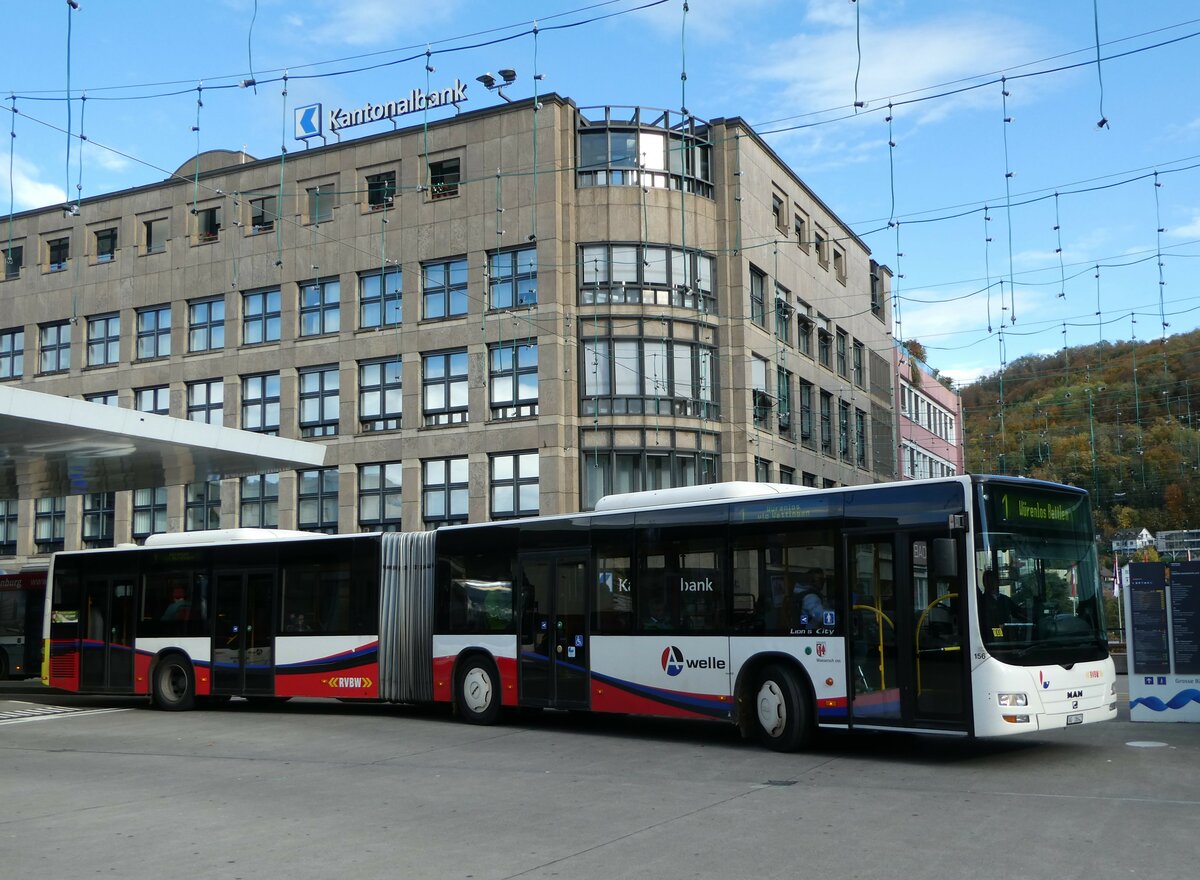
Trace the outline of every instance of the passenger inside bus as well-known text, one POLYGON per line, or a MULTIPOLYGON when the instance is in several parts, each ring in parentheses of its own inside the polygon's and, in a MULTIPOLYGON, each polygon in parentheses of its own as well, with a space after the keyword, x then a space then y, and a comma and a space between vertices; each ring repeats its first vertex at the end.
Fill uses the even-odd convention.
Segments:
POLYGON ((164 621, 181 621, 188 620, 190 616, 191 604, 187 599, 185 588, 181 586, 176 586, 173 591, 171 604, 167 606, 160 619, 164 621))
POLYGON ((826 581, 824 569, 817 567, 809 569, 803 580, 795 583, 787 602, 788 608, 787 618, 790 622, 793 629, 813 629, 824 625, 825 613, 829 605, 826 593, 826 581))

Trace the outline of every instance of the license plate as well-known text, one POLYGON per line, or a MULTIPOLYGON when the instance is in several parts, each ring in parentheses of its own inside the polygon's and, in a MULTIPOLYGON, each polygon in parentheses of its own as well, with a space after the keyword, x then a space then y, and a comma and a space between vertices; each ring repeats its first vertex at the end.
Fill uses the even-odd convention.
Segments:
POLYGON ((1084 717, 1082 713, 1068 715, 1066 721, 1067 725, 1079 724, 1083 723, 1084 717))

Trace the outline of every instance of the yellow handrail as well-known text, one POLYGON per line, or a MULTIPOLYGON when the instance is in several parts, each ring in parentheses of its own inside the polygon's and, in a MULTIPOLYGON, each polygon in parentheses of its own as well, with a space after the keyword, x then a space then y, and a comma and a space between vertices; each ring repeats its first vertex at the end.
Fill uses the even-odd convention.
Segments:
MULTIPOLYGON (((925 607, 918 620, 916 628, 916 675, 917 693, 919 697, 922 691, 921 676, 921 654, 920 643, 922 627, 925 618, 932 608, 944 600, 960 598, 958 593, 949 593, 937 597, 925 607)), ((962 646, 951 646, 942 650, 949 652, 959 651, 962 646)))
POLYGON ((885 663, 883 648, 883 632, 882 621, 886 621, 892 628, 895 633, 895 623, 879 608, 875 606, 865 605, 853 605, 851 610, 865 610, 873 612, 880 621, 879 630, 879 641, 878 646, 879 654, 880 690, 886 689, 885 663))

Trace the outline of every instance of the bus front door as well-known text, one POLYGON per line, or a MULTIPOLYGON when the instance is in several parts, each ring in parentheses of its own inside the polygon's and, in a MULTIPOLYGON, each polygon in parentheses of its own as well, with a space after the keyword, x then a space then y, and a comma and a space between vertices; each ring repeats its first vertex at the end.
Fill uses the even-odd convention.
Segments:
POLYGON ((522 705, 564 708, 589 708, 590 668, 587 623, 586 555, 566 553, 552 555, 532 554, 521 556, 519 634, 519 692, 522 705))
POLYGON ((214 575, 214 600, 216 623, 213 646, 213 694, 273 695, 274 691, 274 651, 273 600, 275 589, 275 574, 273 570, 247 570, 243 571, 217 571, 214 575))
POLYGON ((85 578, 84 585, 82 626, 83 630, 80 659, 80 685, 82 690, 132 693, 134 670, 133 656, 134 652, 133 635, 136 606, 133 597, 133 579, 99 577, 85 578))
POLYGON ((857 726, 909 727, 948 730, 967 730, 967 676, 965 654, 965 605, 959 574, 940 570, 934 561, 937 534, 911 531, 885 534, 857 534, 845 539, 851 601, 849 645, 851 720, 857 726))

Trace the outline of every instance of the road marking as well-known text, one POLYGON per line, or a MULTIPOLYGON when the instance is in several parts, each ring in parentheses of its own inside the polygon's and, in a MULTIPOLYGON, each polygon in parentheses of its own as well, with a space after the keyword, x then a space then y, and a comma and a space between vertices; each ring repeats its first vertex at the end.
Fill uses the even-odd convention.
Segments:
POLYGON ((57 717, 101 714, 128 710, 123 708, 102 708, 96 709, 53 706, 35 706, 30 703, 30 708, 0 711, 0 726, 42 720, 57 717))

